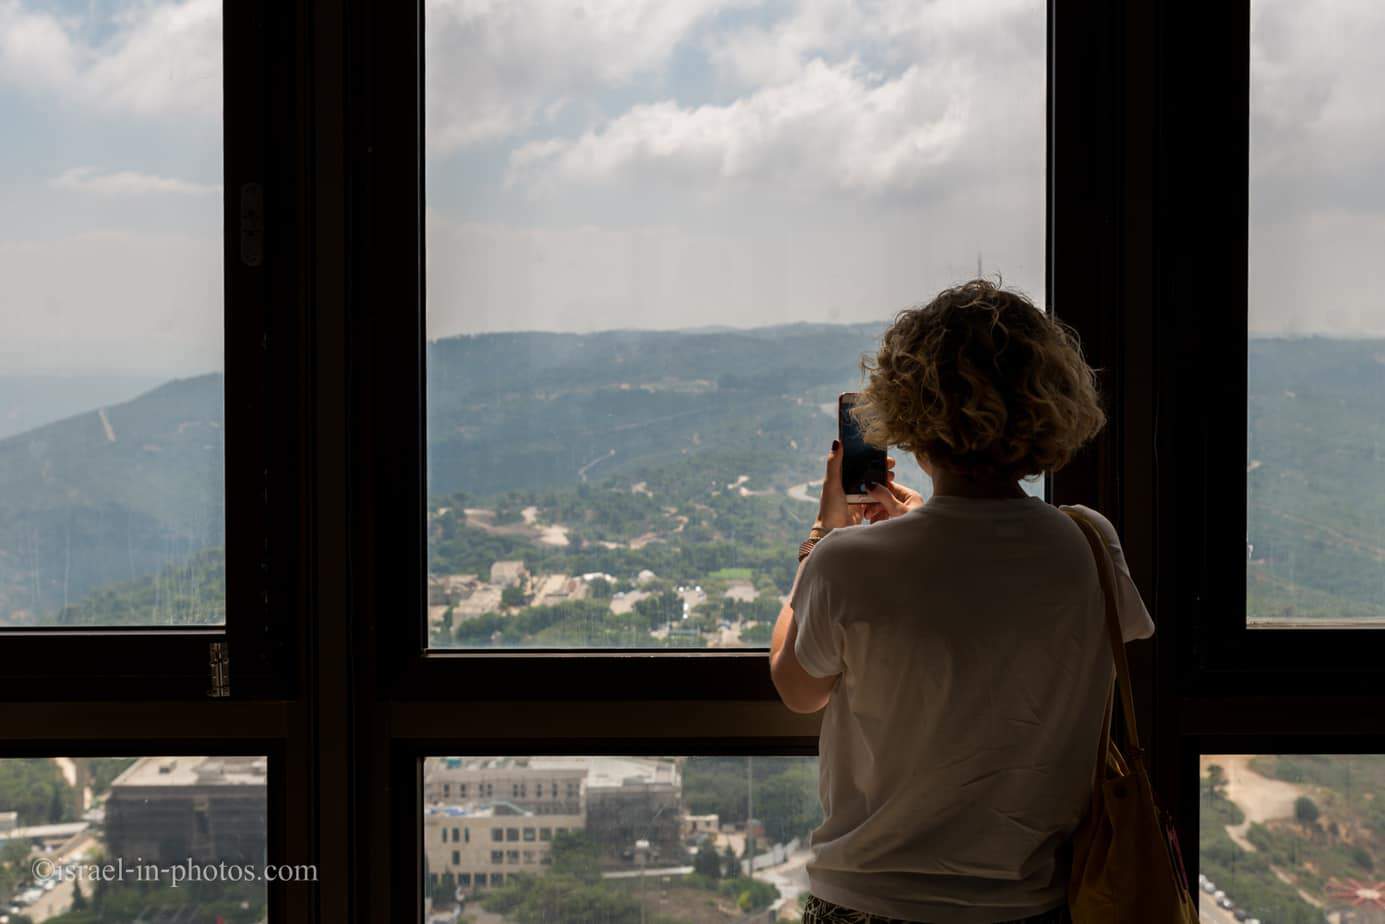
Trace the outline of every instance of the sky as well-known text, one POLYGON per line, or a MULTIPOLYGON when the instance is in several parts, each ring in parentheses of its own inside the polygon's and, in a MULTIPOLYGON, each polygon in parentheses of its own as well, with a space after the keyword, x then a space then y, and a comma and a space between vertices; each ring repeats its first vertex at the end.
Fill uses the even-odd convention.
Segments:
MULTIPOLYGON (((480 331, 747 326, 793 322, 877 321, 983 269, 1041 299, 1043 290, 1044 4, 1039 0, 425 0, 428 329, 430 337, 480 331)), ((0 375, 188 375, 221 368, 221 33, 219 0, 0 0, 0 375)), ((1385 6, 1359 0, 1256 0, 1252 7, 1251 330, 1259 334, 1385 335, 1385 93, 1385 6)))

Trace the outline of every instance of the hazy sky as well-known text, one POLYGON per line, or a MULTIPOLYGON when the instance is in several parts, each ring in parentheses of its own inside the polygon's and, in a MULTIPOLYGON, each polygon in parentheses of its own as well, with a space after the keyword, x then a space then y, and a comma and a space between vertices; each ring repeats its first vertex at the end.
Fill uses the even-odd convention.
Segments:
MULTIPOLYGON (((973 273, 979 251, 986 271, 1041 296, 1043 240, 1044 3, 1031 0, 427 0, 429 331, 434 336, 466 331, 731 325, 879 319, 973 273)), ((221 367, 220 130, 220 0, 0 0, 0 368, 0 372, 189 374, 221 367)), ((1253 11, 1252 329, 1265 333, 1385 334, 1385 92, 1385 7, 1371 2, 1256 0, 1253 11)))

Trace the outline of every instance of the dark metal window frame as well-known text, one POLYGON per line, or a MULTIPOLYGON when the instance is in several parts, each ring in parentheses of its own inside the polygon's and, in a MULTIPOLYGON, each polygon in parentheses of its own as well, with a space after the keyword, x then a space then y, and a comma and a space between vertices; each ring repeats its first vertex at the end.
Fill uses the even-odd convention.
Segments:
POLYGON ((1250 72, 1250 1, 1241 1, 1199 11, 1196 29, 1170 15, 1161 23, 1159 211, 1162 229, 1156 338, 1163 358, 1160 390, 1171 413, 1161 422, 1156 476, 1171 499, 1168 514, 1176 518, 1176 537, 1168 535, 1169 561, 1178 574, 1179 670, 1181 685, 1203 694, 1282 693, 1297 690, 1346 694, 1376 692, 1385 673, 1385 632, 1378 628, 1248 628, 1246 622, 1246 496, 1249 164, 1250 72))
POLYGON ((1154 133, 1151 208, 1152 310, 1144 322, 1151 355, 1152 455, 1132 468, 1147 471, 1150 492, 1140 504, 1153 519, 1154 591, 1160 628, 1151 678, 1155 691, 1153 776, 1164 803, 1175 813, 1190 873, 1197 873, 1199 753, 1385 753, 1378 717, 1385 713, 1385 634, 1378 629, 1250 629, 1246 623, 1246 498, 1250 45, 1250 1, 1198 8, 1194 28, 1188 14, 1161 8, 1147 15, 1152 90, 1149 122, 1154 133))
MULTIPOLYGON (((26 758, 87 757, 265 756, 268 760, 266 790, 266 854, 270 866, 284 861, 278 859, 289 855, 288 808, 292 803, 287 790, 282 739, 252 737, 240 738, 223 733, 213 737, 82 737, 91 726, 82 723, 80 728, 72 728, 72 737, 60 743, 43 740, 7 743, 0 761, 26 758)), ((270 922, 303 920, 289 912, 291 908, 302 909, 307 888, 301 889, 289 882, 265 882, 266 903, 270 922)))
MULTIPOLYGON (((517 675, 535 699, 561 698, 576 690, 587 699, 626 699, 635 691, 646 698, 743 700, 776 698, 765 667, 764 650, 655 652, 638 650, 498 651, 428 649, 425 624, 426 538, 424 319, 423 11, 416 1, 405 6, 377 3, 362 13, 354 51, 361 82, 352 135, 356 152, 352 197, 355 226, 351 352, 353 569, 358 599, 381 620, 367 630, 381 684, 392 698, 444 701, 463 695, 473 701, 511 699, 517 675)), ((1049 236, 1076 245, 1067 250, 1050 242, 1049 304, 1068 323, 1100 331, 1100 356, 1118 354, 1121 329, 1106 318, 1121 280, 1119 268, 1093 275, 1093 252, 1112 254, 1115 268, 1124 242, 1111 232, 1110 215, 1119 212, 1120 151, 1092 119, 1091 108, 1118 104, 1101 89, 1119 57, 1103 50, 1098 37, 1116 23, 1109 13, 1085 18, 1074 4, 1072 14, 1051 14, 1050 30, 1064 26, 1089 47, 1091 54, 1049 69, 1060 87, 1068 87, 1073 111, 1050 105, 1049 236)), ((1113 476, 1119 454, 1106 447, 1118 436, 1119 416, 1113 413, 1113 427, 1086 460, 1054 480, 1056 498, 1093 500, 1093 478, 1113 476)), ((1117 396, 1122 382, 1111 377, 1107 391, 1117 396)))
MULTIPOLYGON (((768 677, 764 652, 459 652, 427 650, 424 621, 426 568, 424 404, 422 6, 370 0, 354 8, 348 54, 353 82, 349 112, 352 229, 348 359, 351 426, 348 483, 357 692, 365 707, 355 722, 358 771, 389 796, 364 806, 358 824, 374 848, 353 847, 357 865, 390 869, 388 881, 354 876, 353 902, 371 920, 417 920, 422 906, 421 761, 425 756, 452 754, 810 754, 816 751, 817 717, 793 716, 779 704, 768 677), (484 731, 469 736, 470 719, 477 709, 485 714, 484 731)), ((1083 0, 1049 6, 1047 302, 1060 318, 1077 328, 1102 377, 1113 423, 1095 446, 1051 482, 1055 501, 1098 505, 1125 529, 1137 582, 1149 586, 1154 563, 1150 476, 1125 477, 1126 460, 1144 458, 1153 439, 1147 342, 1128 333, 1150 309, 1149 202, 1152 88, 1145 75, 1152 53, 1140 11, 1083 0)), ((1155 652, 1143 647, 1132 655, 1147 687, 1155 652)), ((1156 709, 1152 695, 1140 699, 1147 721, 1156 709)))
POLYGON ((332 110, 343 98, 342 77, 326 68, 341 56, 341 38, 332 32, 338 5, 322 0, 228 0, 223 4, 226 519, 227 622, 221 628, 0 630, 0 758, 75 756, 267 755, 267 853, 269 863, 315 864, 321 881, 266 886, 270 921, 347 920, 342 855, 332 847, 345 838, 349 801, 346 771, 321 755, 335 753, 345 733, 331 720, 349 701, 348 689, 329 654, 343 647, 342 620, 319 614, 339 601, 345 555, 316 541, 334 533, 317 519, 337 505, 342 484, 317 441, 319 432, 339 432, 333 358, 320 344, 333 328, 321 325, 319 301, 340 295, 331 284, 345 263, 330 238, 345 189, 331 159, 343 149, 332 110), (262 258, 255 267, 241 261, 241 188, 255 183, 263 190, 262 258), (229 696, 211 698, 210 644, 223 642, 229 654, 229 696))
POLYGON ((222 642, 229 654, 231 696, 246 697, 281 695, 291 688, 293 614, 302 559, 300 434, 306 394, 300 344, 305 318, 298 295, 297 164, 294 159, 300 122, 296 45, 299 34, 297 6, 266 1, 228 2, 223 11, 225 431, 226 623, 219 627, 121 628, 117 627, 0 629, 0 699, 207 698, 211 687, 211 643, 222 642), (264 195, 263 261, 252 267, 241 259, 241 190, 256 183, 264 195))

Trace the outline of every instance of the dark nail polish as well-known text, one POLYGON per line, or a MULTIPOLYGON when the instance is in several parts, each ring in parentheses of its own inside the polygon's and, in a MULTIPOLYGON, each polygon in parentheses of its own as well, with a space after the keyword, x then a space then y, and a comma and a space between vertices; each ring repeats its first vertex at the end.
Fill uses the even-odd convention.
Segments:
POLYGON ((836 451, 840 446, 840 440, 834 439, 832 443, 832 451, 836 451))

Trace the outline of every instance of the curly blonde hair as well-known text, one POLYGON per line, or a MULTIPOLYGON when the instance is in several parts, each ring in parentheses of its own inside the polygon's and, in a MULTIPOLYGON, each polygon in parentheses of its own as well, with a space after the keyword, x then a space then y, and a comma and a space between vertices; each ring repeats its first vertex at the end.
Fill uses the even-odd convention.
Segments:
POLYGON ((1092 369, 1085 363, 1077 338, 1070 329, 1038 310, 1026 296, 979 279, 943 291, 927 305, 902 311, 884 335, 877 356, 861 360, 867 383, 854 412, 868 442, 878 447, 896 446, 927 459, 931 464, 969 475, 1018 479, 1060 469, 1105 423, 1092 369))

